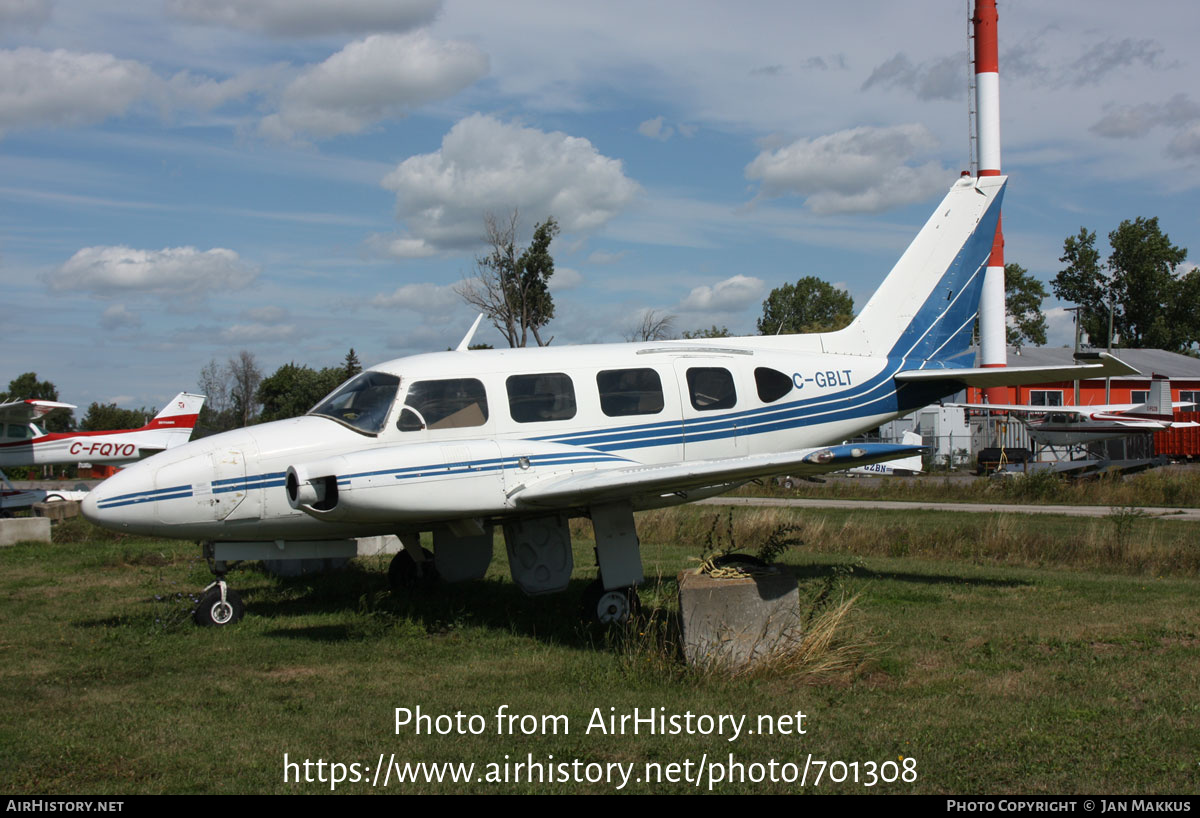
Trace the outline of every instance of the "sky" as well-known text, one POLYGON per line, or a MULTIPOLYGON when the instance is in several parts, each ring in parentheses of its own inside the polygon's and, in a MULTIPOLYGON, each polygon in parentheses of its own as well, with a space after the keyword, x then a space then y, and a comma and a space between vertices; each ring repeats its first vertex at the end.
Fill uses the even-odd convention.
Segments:
MULTIPOLYGON (((473 276, 487 215, 519 214, 523 240, 549 215, 563 228, 553 244, 555 317, 545 332, 556 345, 624 340, 647 308, 672 314, 676 332, 718 325, 751 335, 770 289, 814 275, 847 289, 861 308, 969 160, 966 0, 829 4, 787 2, 428 0, 0 0, 0 386, 28 370, 57 384, 62 401, 160 407, 178 390, 196 390, 201 368, 249 349, 266 375, 289 361, 318 368, 340 364, 351 347, 364 364, 455 346, 476 317, 454 289, 473 276)), ((1174 243, 1200 257, 1200 94, 1195 88, 1200 5, 1185 3, 999 1, 1000 76, 1006 256, 1048 283, 1059 270, 1063 239, 1085 227, 1104 239, 1124 219, 1155 216, 1174 243)), ((1054 345, 1071 343, 1070 320, 1052 296, 1045 304, 1054 345)), ((476 340, 502 345, 498 332, 482 328, 476 340)))

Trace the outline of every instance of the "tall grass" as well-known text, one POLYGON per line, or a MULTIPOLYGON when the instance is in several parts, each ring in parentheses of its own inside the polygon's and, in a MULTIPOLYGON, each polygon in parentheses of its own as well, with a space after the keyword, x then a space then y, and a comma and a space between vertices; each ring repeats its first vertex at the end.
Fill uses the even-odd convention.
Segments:
MULTIPOLYGON (((943 512, 893 511, 802 510, 771 507, 746 509, 732 518, 733 539, 743 543, 762 543, 783 526, 793 526, 808 549, 826 553, 872 556, 965 559, 978 563, 1033 567, 1057 566, 1126 574, 1200 576, 1200 542, 1194 524, 1151 519, 1119 507, 1105 517, 1086 520, 1039 515, 1035 518, 1016 515, 947 515, 943 512)), ((637 525, 642 542, 693 544, 698 554, 713 524, 713 511, 702 508, 681 507, 640 513, 637 525)))
POLYGON ((770 483, 745 487, 737 493, 755 496, 943 502, 1017 503, 1058 503, 1128 507, 1200 507, 1200 471, 1160 468, 1124 477, 1117 475, 1085 480, 1073 480, 1045 473, 1032 473, 1009 479, 971 478, 961 475, 953 477, 945 476, 865 478, 830 477, 823 483, 798 482, 795 489, 785 489, 770 483))

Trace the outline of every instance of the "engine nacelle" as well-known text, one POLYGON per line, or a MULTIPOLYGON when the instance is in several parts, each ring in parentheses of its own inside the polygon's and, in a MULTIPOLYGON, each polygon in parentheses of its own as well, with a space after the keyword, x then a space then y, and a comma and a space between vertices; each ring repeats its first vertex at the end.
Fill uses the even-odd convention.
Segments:
POLYGON ((490 517, 514 509, 510 497, 519 495, 523 488, 544 478, 559 479, 573 471, 589 471, 628 463, 624 458, 580 447, 541 441, 517 440, 469 440, 440 443, 419 443, 373 448, 288 467, 286 485, 289 505, 319 519, 363 523, 403 523, 490 517))

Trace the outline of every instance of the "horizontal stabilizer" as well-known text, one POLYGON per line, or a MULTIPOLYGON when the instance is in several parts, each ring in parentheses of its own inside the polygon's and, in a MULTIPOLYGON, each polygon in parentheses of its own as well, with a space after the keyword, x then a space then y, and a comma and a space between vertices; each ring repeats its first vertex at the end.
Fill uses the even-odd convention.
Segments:
POLYGON ((815 475, 857 466, 881 462, 922 452, 924 447, 916 445, 858 443, 747 456, 655 465, 629 465, 547 479, 512 493, 511 500, 519 506, 540 507, 561 507, 567 505, 586 505, 609 500, 628 499, 631 495, 644 496, 659 492, 668 493, 738 482, 785 472, 797 476, 815 475))
POLYGON ((894 377, 897 382, 909 383, 956 382, 966 386, 985 388, 1003 386, 1011 386, 1116 377, 1141 374, 1138 370, 1105 352, 1078 356, 1078 365, 1057 367, 992 367, 964 369, 925 369, 900 371, 894 377))

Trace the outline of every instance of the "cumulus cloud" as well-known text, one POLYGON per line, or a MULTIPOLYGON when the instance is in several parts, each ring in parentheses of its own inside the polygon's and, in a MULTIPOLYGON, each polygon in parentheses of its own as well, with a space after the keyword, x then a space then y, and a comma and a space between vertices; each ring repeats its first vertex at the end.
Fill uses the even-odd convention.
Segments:
POLYGON ((299 336, 299 328, 292 324, 253 324, 239 324, 226 327, 220 330, 218 337, 221 342, 230 344, 279 342, 291 340, 299 336))
POLYGON ((965 95, 966 84, 964 71, 965 55, 960 53, 924 62, 916 66, 903 52, 898 54, 876 67, 862 86, 863 91, 876 87, 887 89, 905 89, 911 91, 921 100, 957 100, 965 95))
POLYGON ((122 114, 149 89, 154 79, 153 73, 142 64, 103 53, 77 53, 60 49, 53 51, 25 47, 12 50, 0 50, 0 130, 27 127, 84 125, 122 114))
POLYGON ((200 251, 193 247, 167 248, 155 251, 135 249, 123 246, 96 246, 81 249, 48 278, 54 291, 84 291, 100 297, 108 297, 126 293, 149 294, 174 301, 193 302, 210 292, 241 289, 250 284, 257 276, 258 266, 242 261, 236 252, 222 248, 200 251))
POLYGON ((244 310, 242 315, 248 319, 255 322, 267 324, 275 324, 280 323, 287 319, 291 314, 285 309, 274 305, 244 310))
POLYGON ((122 304, 114 304, 103 311, 99 323, 102 328, 108 330, 117 330, 125 328, 134 329, 142 326, 142 321, 139 315, 129 310, 122 304))
POLYGON ((774 150, 763 151, 746 168, 746 178, 761 181, 759 197, 772 198, 792 194, 806 197, 806 205, 816 213, 875 212, 922 200, 944 189, 950 173, 933 160, 919 165, 908 164, 914 159, 937 148, 937 142, 923 125, 910 124, 883 128, 863 127, 842 131, 808 140, 802 139, 774 150))
POLYGON ((761 298, 765 285, 761 279, 739 274, 719 282, 712 286, 702 285, 692 289, 675 309, 680 312, 736 312, 749 306, 761 298))
POLYGON ((454 285, 439 285, 427 282, 402 285, 390 294, 378 294, 371 301, 372 306, 383 309, 404 309, 419 313, 430 314, 446 314, 464 303, 456 291, 454 285))
POLYGON ((172 76, 165 84, 167 94, 173 104, 206 111, 211 110, 229 102, 241 99, 279 85, 286 66, 276 65, 264 68, 249 70, 223 80, 217 80, 183 71, 172 76))
POLYGON ((284 90, 279 112, 264 118, 260 128, 263 134, 273 138, 289 139, 299 132, 319 138, 361 132, 380 120, 400 116, 421 104, 450 97, 488 73, 487 55, 469 43, 436 40, 423 30, 409 34, 378 34, 353 42, 323 62, 306 70, 284 90))
POLYGON ((583 284, 584 278, 582 274, 577 270, 567 267, 560 267, 556 266, 553 276, 549 279, 548 286, 551 292, 557 293, 575 289, 583 284))
POLYGON ((565 232, 587 231, 602 226, 632 201, 638 190, 637 184, 624 175, 621 161, 601 155, 587 139, 505 123, 489 116, 476 114, 458 122, 444 138, 438 152, 409 157, 383 179, 384 187, 397 193, 397 216, 406 223, 411 240, 419 240, 432 247, 466 249, 478 246, 483 234, 484 213, 509 214, 513 208, 537 221, 553 215, 565 232))
POLYGON ((1102 81, 1105 76, 1115 70, 1139 63, 1147 67, 1156 68, 1160 66, 1160 58, 1164 51, 1163 46, 1154 40, 1125 38, 1121 40, 1109 40, 1087 48, 1084 54, 1075 61, 1071 68, 1071 72, 1076 85, 1096 84, 1102 81))
POLYGON ((1103 117, 1091 126, 1090 130, 1100 136, 1116 139, 1143 137, 1159 126, 1172 129, 1176 132, 1167 147, 1167 153, 1179 159, 1200 154, 1200 105, 1193 101, 1185 94, 1179 92, 1164 103, 1143 103, 1136 105, 1110 108, 1103 117))
POLYGON ((323 0, 170 0, 167 7, 173 15, 189 21, 269 34, 276 36, 322 36, 332 34, 359 34, 378 31, 403 31, 423 26, 433 21, 441 6, 440 0, 340 0, 336 4, 323 0))
POLYGON ((638 128, 639 133, 649 138, 661 141, 666 141, 673 135, 674 131, 672 127, 664 125, 664 117, 661 115, 652 119, 646 120, 641 123, 638 128))

